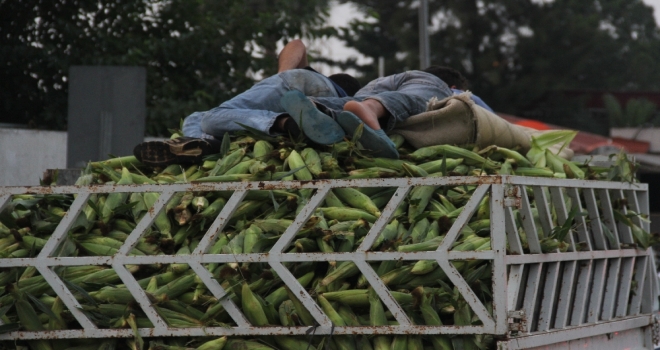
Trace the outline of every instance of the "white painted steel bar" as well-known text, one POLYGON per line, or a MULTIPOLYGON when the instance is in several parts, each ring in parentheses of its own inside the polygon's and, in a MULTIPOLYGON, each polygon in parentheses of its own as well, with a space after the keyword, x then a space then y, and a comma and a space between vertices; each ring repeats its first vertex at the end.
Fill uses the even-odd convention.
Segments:
MULTIPOLYGON (((0 195, 31 194, 57 194, 102 193, 125 192, 129 193, 162 192, 167 189, 176 192, 209 192, 247 190, 269 190, 314 189, 330 185, 334 188, 345 187, 399 187, 428 185, 437 186, 453 186, 491 184, 497 184, 502 183, 504 177, 496 176, 448 176, 446 177, 391 178, 351 179, 341 179, 306 181, 279 181, 192 183, 170 184, 110 185, 76 186, 48 186, 0 187, 0 195)), ((610 188, 613 183, 593 181, 592 183, 584 183, 585 187, 610 188)), ((615 187, 625 189, 630 187, 624 185, 615 187)), ((579 182, 574 185, 580 187, 579 182)))
POLYGON ((561 273, 560 288, 557 303, 555 320, 554 321, 554 328, 561 329, 566 327, 569 322, 570 313, 574 305, 573 298, 574 285, 576 280, 576 269, 577 261, 571 261, 563 263, 563 268, 561 273))
POLYGON ((524 254, 523 249, 518 232, 514 216, 513 210, 510 208, 504 208, 505 222, 505 229, 510 253, 520 255, 524 254))
POLYGON ((95 329, 98 327, 81 311, 82 307, 65 284, 55 272, 51 269, 49 267, 38 264, 35 267, 57 295, 62 301, 68 309, 69 311, 83 328, 88 329, 95 329))
POLYGON ((175 192, 171 190, 166 190, 161 193, 152 208, 148 208, 146 213, 127 238, 117 253, 119 255, 128 256, 147 228, 149 228, 157 216, 164 208, 175 192))
POLYGON ((310 313, 319 325, 326 327, 331 326, 331 321, 309 294, 297 281, 293 275, 281 262, 280 257, 284 250, 288 247, 298 231, 309 219, 314 212, 316 207, 321 203, 331 188, 327 186, 319 188, 309 200, 296 217, 292 223, 285 231, 280 238, 270 250, 269 263, 290 290, 310 313))
POLYGON ((75 266, 98 265, 109 265, 113 262, 113 257, 107 256, 97 257, 54 257, 38 258, 22 258, 0 259, 0 268, 13 267, 19 267, 32 266, 39 262, 46 266, 75 266))
POLYGON ((546 333, 536 334, 524 337, 513 338, 505 342, 499 342, 499 349, 516 350, 521 349, 542 348, 548 345, 555 344, 559 341, 566 342, 587 337, 605 334, 609 334, 644 327, 652 324, 652 317, 649 315, 643 315, 614 321, 590 325, 578 326, 546 333))
MULTIPOLYGON (((0 195, 0 212, 4 210, 6 205, 7 206, 10 202, 11 196, 11 194, 3 194, 5 195, 0 195)), ((1 190, 3 188, 1 187, 0 187, 1 190)))
POLYGON ((593 280, 589 300, 589 306, 587 314, 587 323, 594 323, 598 321, 601 313, 602 307, 603 290, 605 285, 607 266, 607 259, 599 259, 593 261, 593 280))
POLYGON ((647 266, 649 261, 649 258, 645 256, 635 259, 635 271, 634 280, 636 283, 635 289, 633 291, 632 289, 633 295, 630 302, 629 311, 629 315, 635 315, 640 313, 644 287, 648 270, 647 266))
POLYGON ((238 208, 240 204, 248 193, 244 190, 240 190, 234 192, 212 223, 194 251, 193 254, 203 254, 207 252, 210 247, 214 244, 227 223, 231 218, 238 208))
POLYGON ((372 226, 368 233, 364 238, 363 241, 357 249, 357 251, 362 252, 366 251, 370 249, 380 233, 390 221, 392 215, 403 201, 411 188, 409 185, 405 187, 401 187, 397 189, 390 200, 381 213, 381 215, 372 226))
MULTIPOLYGON (((621 238, 621 242, 625 244, 633 244, 634 242, 631 228, 623 222, 619 221, 617 227, 621 238)), ((622 190, 613 191, 613 195, 614 199, 618 201, 621 207, 619 210, 621 214, 627 214, 627 205, 623 205, 626 199, 622 190)))
POLYGON ((587 260, 578 262, 578 273, 575 292, 573 302, 573 308, 570 323, 571 326, 577 326, 583 324, 589 306, 588 299, 587 300, 590 287, 591 274, 593 266, 593 260, 587 260))
POLYGON ((154 330, 158 332, 167 332, 168 326, 156 311, 151 303, 146 293, 137 282, 134 277, 119 260, 111 265, 115 271, 140 307, 154 326, 154 330))
POLYGON ((387 308, 400 325, 408 326, 412 324, 410 320, 401 307, 395 300, 382 280, 369 264, 365 261, 361 260, 356 260, 355 263, 373 289, 378 295, 381 301, 387 308))
MULTIPOLYGON (((422 251, 418 252, 348 252, 326 253, 288 253, 280 254, 280 260, 284 262, 331 261, 347 261, 357 259, 362 259, 369 261, 402 260, 402 261, 431 260, 435 259, 438 253, 434 251, 422 251)), ((252 253, 248 254, 208 254, 198 255, 194 254, 184 255, 171 255, 131 256, 122 257, 121 261, 128 265, 187 263, 191 261, 202 263, 226 263, 243 262, 266 263, 270 261, 270 253, 252 253)), ((97 257, 50 257, 38 260, 47 266, 76 266, 99 265, 110 265, 117 259, 110 256, 99 256, 97 257)), ((449 260, 493 260, 496 254, 491 250, 487 251, 451 251, 445 254, 449 260)), ((0 268, 10 267, 33 266, 37 260, 33 258, 12 258, 10 259, 0 259, 0 268)))
POLYGON ((593 246, 592 241, 588 232, 588 226, 584 215, 579 215, 583 212, 583 208, 580 197, 580 194, 577 188, 568 188, 566 189, 568 197, 571 199, 572 205, 571 210, 575 210, 578 214, 574 219, 577 225, 576 229, 577 231, 578 242, 584 246, 584 250, 593 250, 593 246))
POLYGON ((306 188, 313 189, 330 184, 334 187, 398 187, 428 185, 441 186, 475 185, 486 184, 501 184, 556 187, 568 187, 625 190, 648 191, 648 184, 638 183, 626 183, 609 181, 545 178, 518 176, 493 176, 462 176, 410 178, 338 179, 303 182, 299 181, 268 181, 244 182, 192 183, 175 184, 105 185, 83 186, 20 186, 0 187, 0 196, 19 194, 62 194, 132 192, 142 193, 149 192, 162 192, 165 188, 180 192, 190 191, 195 192, 209 192, 218 191, 296 189, 306 188))
POLYGON ((620 238, 613 212, 611 198, 608 190, 601 189, 597 192, 599 192, 599 196, 601 209, 603 213, 603 217, 602 217, 604 226, 612 233, 613 237, 614 244, 609 244, 609 249, 620 249, 620 238))
MULTIPOLYGON (((554 328, 565 328, 567 324, 572 304, 572 296, 575 279, 576 261, 569 261, 562 264, 560 286, 558 297, 554 322, 554 328)), ((550 191, 558 221, 558 225, 563 226, 568 219, 568 214, 563 193, 562 188, 552 187, 550 191)), ((576 251, 573 229, 571 228, 564 240, 569 243, 568 251, 576 251)))
POLYGON ((638 215, 631 218, 633 223, 647 232, 651 231, 650 230, 650 223, 640 217, 644 213, 648 213, 648 211, 643 211, 642 206, 639 199, 636 191, 624 191, 625 197, 627 201, 627 206, 633 211, 638 214, 638 215), (647 228, 648 223, 649 227, 647 228))
MULTIPOLYGON (((557 216, 558 226, 562 226, 568 219, 568 212, 566 206, 563 192, 562 188, 552 187, 551 186, 550 191, 553 205, 557 216)), ((564 241, 569 244, 568 251, 575 251, 576 249, 574 236, 574 232, 572 228, 573 224, 571 224, 571 228, 569 230, 564 241)))
POLYGON ((541 283, 543 277, 541 273, 542 271, 542 264, 532 264, 526 265, 529 269, 527 275, 526 284, 526 288, 523 303, 523 310, 525 314, 527 322, 524 326, 526 333, 531 333, 538 318, 536 307, 540 295, 541 283))
POLYGON ((610 181, 581 180, 575 179, 544 178, 523 176, 522 176, 502 176, 501 184, 528 185, 550 187, 565 187, 588 188, 611 189, 621 189, 626 190, 628 189, 640 191, 648 191, 648 184, 642 183, 629 183, 610 181))
POLYGON ((503 185, 491 184, 490 205, 491 231, 491 248, 495 253, 495 257, 492 264, 493 306, 493 315, 495 322, 495 333, 499 334, 506 333, 508 329, 507 316, 508 318, 507 301, 507 270, 504 258, 506 254, 506 232, 504 196, 504 189, 503 185))
POLYGON ((619 289, 617 295, 617 300, 615 312, 615 317, 622 317, 627 315, 628 311, 629 299, 634 270, 635 258, 626 258, 622 259, 621 268, 621 276, 618 285, 619 289))
POLYGON ((611 320, 613 316, 616 299, 616 295, 618 288, 618 284, 621 265, 621 259, 610 259, 608 265, 607 280, 605 286, 603 301, 603 307, 601 315, 601 321, 607 321, 611 320))
POLYGON ((527 195, 526 188, 520 185, 521 197, 521 208, 522 224, 527 240, 530 253, 541 253, 542 251, 540 245, 538 232, 532 211, 531 204, 527 195))
POLYGON ((238 327, 251 327, 250 323, 240 309, 228 296, 225 289, 213 277, 210 271, 209 271, 199 263, 191 262, 190 266, 212 294, 221 303, 228 314, 234 321, 238 327))
MULTIPOLYGON (((651 289, 652 294, 657 301, 658 296, 660 293, 660 278, 658 278, 658 274, 656 270, 655 272, 655 267, 658 266, 655 260, 655 253, 654 255, 653 250, 650 246, 647 250, 649 258, 651 261, 651 266, 653 266, 653 272, 651 276, 652 282, 652 291, 651 289)), ((654 302, 651 308, 655 308, 655 299, 654 302)))
POLYGON ((54 251, 59 247, 62 241, 66 239, 68 231, 80 213, 82 208, 86 204, 90 194, 79 194, 73 202, 68 210, 48 240, 35 259, 39 259, 51 256, 54 251))
POLYGON ((511 265, 508 272, 507 299, 507 310, 517 310, 522 293, 523 288, 522 285, 523 276, 525 265, 511 265))
MULTIPOLYGON (((646 214, 650 213, 648 191, 630 191, 636 194, 637 199, 636 203, 639 205, 638 209, 638 213, 642 214, 646 214)), ((643 226, 642 227, 645 231, 650 232, 650 221, 642 221, 643 226)))
MULTIPOLYGON (((309 335, 309 327, 212 327, 159 329, 151 328, 139 328, 138 333, 143 337, 177 337, 242 336, 295 335, 302 336, 309 335)), ((405 326, 392 325, 375 327, 366 326, 356 327, 317 327, 313 330, 315 335, 352 335, 357 333, 367 335, 417 334, 424 335, 446 334, 450 335, 475 334, 485 334, 483 326, 463 326, 459 327, 449 326, 423 326, 419 325, 405 326)), ((132 330, 128 329, 101 329, 93 330, 89 329, 41 331, 17 331, 0 334, 0 340, 7 340, 20 339, 24 340, 45 339, 74 339, 97 338, 130 338, 134 336, 132 330)))
POLYGON ((544 190, 545 187, 537 186, 533 186, 534 200, 538 213, 539 219, 541 223, 541 228, 543 233, 543 237, 549 236, 554 226, 551 219, 550 208, 550 202, 544 190))
POLYGON ((536 331, 547 331, 551 329, 553 314, 555 307, 557 296, 556 298, 560 266, 560 262, 545 263, 547 269, 544 278, 543 295, 541 301, 541 303, 536 331))
POLYGON ((646 256, 648 252, 635 249, 622 249, 620 250, 596 251, 584 251, 560 253, 535 254, 517 255, 508 255, 505 259, 507 264, 522 264, 527 263, 552 262, 578 260, 604 259, 609 258, 623 258, 637 256, 646 256))
POLYGON ((324 199, 328 192, 330 191, 331 187, 326 186, 317 189, 316 193, 311 197, 307 203, 298 214, 290 226, 286 230, 270 250, 270 254, 281 254, 285 249, 289 247, 296 234, 309 219, 319 205, 324 199))
POLYGON ((649 262, 647 265, 647 277, 645 278, 645 282, 642 288, 642 299, 641 312, 645 314, 651 313, 654 311, 654 307, 655 301, 658 297, 657 293, 657 289, 655 287, 657 280, 656 264, 654 258, 654 257, 651 253, 649 256, 649 262))
POLYGON ((270 262, 271 266, 293 294, 310 313, 320 327, 331 327, 332 323, 326 314, 322 310, 309 294, 297 281, 291 272, 280 262, 276 260, 270 262))
POLYGON ((590 230, 592 234, 593 240, 594 246, 593 244, 594 249, 601 250, 606 250, 608 246, 608 242, 606 240, 599 212, 596 195, 594 189, 589 188, 583 190, 583 197, 584 195, 588 213, 590 230))
POLYGON ((487 192, 488 192, 490 185, 481 185, 475 189, 473 195, 471 196, 447 233, 437 249, 438 252, 442 252, 444 253, 449 251, 459 235, 467 224, 487 192))
MULTIPOLYGON (((482 321, 484 329, 486 333, 495 333, 496 327, 496 322, 491 316, 486 308, 469 286, 463 277, 447 259, 439 258, 436 260, 447 276, 454 285, 454 287, 458 290, 477 317, 482 321)), ((505 308, 505 304, 501 306, 505 308)))

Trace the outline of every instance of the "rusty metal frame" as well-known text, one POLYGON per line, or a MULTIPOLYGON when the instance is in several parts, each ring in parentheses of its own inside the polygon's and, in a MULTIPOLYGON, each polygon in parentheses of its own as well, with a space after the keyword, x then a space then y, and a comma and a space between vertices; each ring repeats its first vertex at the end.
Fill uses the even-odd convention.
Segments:
MULTIPOLYGON (((604 196, 613 191, 618 198, 627 198, 630 210, 648 214, 648 185, 641 184, 503 176, 414 178, 183 184, 159 185, 119 185, 42 187, 0 187, 0 211, 15 194, 75 194, 76 198, 40 254, 36 258, 0 259, 0 267, 36 266, 83 328, 77 329, 37 332, 18 331, 0 334, 0 339, 102 338, 134 336, 130 329, 100 329, 79 310, 79 304, 52 268, 56 266, 109 265, 113 267, 155 327, 137 330, 143 337, 160 336, 266 335, 305 335, 311 327, 253 327, 235 304, 226 296, 226 292, 202 264, 211 263, 257 262, 269 264, 287 286, 295 293, 317 322, 313 334, 487 334, 516 336, 509 331, 509 312, 518 310, 537 318, 536 309, 548 320, 528 322, 518 336, 551 330, 564 329, 614 318, 618 321, 650 313, 652 307, 644 296, 657 295, 656 279, 650 259, 651 250, 619 249, 607 246, 594 194, 604 196), (421 326, 412 324, 368 262, 390 260, 436 260, 483 323, 475 326, 421 326), (394 187, 398 189, 356 251, 347 253, 284 253, 298 232, 312 215, 330 190, 339 187, 394 187), (282 264, 287 262, 326 261, 354 261, 400 325, 371 327, 335 327, 309 294, 282 264), (407 194, 414 186, 461 186, 476 186, 475 192, 436 251, 416 252, 373 252, 368 250, 407 194), (234 318, 235 327, 170 328, 158 314, 125 265, 187 263, 234 318), (113 192, 158 192, 160 197, 132 232, 116 255, 93 257, 52 257, 52 253, 62 241, 91 194, 113 192), (249 190, 314 189, 313 196, 269 252, 245 254, 205 254, 249 190), (184 191, 233 191, 232 195, 204 236, 195 251, 187 255, 132 256, 128 254, 174 193, 184 191), (578 229, 570 238, 571 251, 564 253, 541 254, 537 230, 532 219, 523 220, 523 229, 527 235, 530 253, 523 252, 511 205, 519 205, 521 213, 531 214, 531 202, 525 194, 525 186, 531 186, 538 199, 551 193, 552 200, 535 201, 543 212, 543 232, 551 231, 550 208, 559 209, 559 217, 566 217, 565 196, 572 198, 575 206, 579 191, 585 191, 592 225, 578 229), (491 251, 453 252, 450 247, 486 195, 490 197, 491 223, 491 251), (449 261, 471 259, 492 260, 493 310, 491 314, 449 261), (595 307, 594 300, 601 285, 590 282, 593 276, 603 276, 609 271, 627 281, 633 279, 639 283, 642 293, 635 294, 629 307, 622 307, 621 298, 606 297, 608 308, 595 307), (566 298, 588 301, 595 309, 576 310, 566 298), (576 251, 576 243, 586 241, 588 250, 576 251), (585 319, 588 312, 602 313, 595 319, 585 319), (550 266, 551 275, 543 276, 544 266, 550 266)), ((608 284, 601 280, 602 287, 622 295, 631 291, 610 279, 608 284)), ((626 229, 605 222, 625 242, 630 240, 626 229)), ((611 218, 611 208, 600 208, 611 218)))

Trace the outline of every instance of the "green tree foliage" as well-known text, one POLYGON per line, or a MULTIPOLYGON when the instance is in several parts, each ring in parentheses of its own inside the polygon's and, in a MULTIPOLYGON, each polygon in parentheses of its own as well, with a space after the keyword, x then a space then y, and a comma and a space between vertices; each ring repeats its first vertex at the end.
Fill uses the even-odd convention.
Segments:
POLYGON ((627 101, 624 109, 619 101, 611 94, 604 94, 602 98, 611 127, 636 127, 648 123, 652 123, 658 107, 646 98, 632 98, 627 101))
MULTIPOLYGON (((660 67, 655 62, 660 62, 660 33, 652 15, 652 9, 639 0, 429 0, 431 64, 446 65, 462 71, 471 82, 470 88, 497 111, 540 118, 573 127, 583 127, 592 123, 584 109, 584 101, 567 96, 560 91, 581 90, 629 91, 633 90, 660 91, 660 67), (566 114, 566 106, 571 106, 572 113, 566 114)), ((354 20, 341 33, 341 37, 347 44, 376 62, 379 56, 384 56, 386 75, 419 67, 417 0, 342 0, 355 4, 366 16, 362 19, 354 20)), ((351 61, 344 64, 364 72, 366 79, 373 79, 378 72, 374 64, 360 66, 351 61)))
POLYGON ((147 83, 148 133, 152 135, 167 134, 167 128, 177 127, 180 119, 195 111, 208 109, 252 86, 255 76, 276 73, 277 42, 295 37, 312 37, 334 34, 333 30, 324 27, 328 9, 328 0, 194 0, 0 0, 0 75, 0 102, 0 122, 28 123, 36 128, 66 129, 68 68, 73 65, 134 65, 147 67, 147 83))

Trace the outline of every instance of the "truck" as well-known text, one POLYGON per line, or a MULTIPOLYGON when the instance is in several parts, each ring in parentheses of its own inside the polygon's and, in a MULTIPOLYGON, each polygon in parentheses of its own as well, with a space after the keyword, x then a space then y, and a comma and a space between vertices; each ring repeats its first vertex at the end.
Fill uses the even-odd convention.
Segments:
MULTIPOLYGON (((650 231, 648 185, 639 183, 501 175, 473 176, 412 177, 187 183, 69 186, 0 187, 0 213, 26 209, 28 199, 50 197, 67 202, 67 208, 46 240, 33 243, 33 254, 17 257, 7 255, 0 260, 2 271, 33 269, 48 286, 42 305, 56 297, 72 318, 67 327, 19 329, 3 304, 4 331, 0 335, 0 342, 91 339, 150 339, 223 337, 241 339, 295 338, 300 342, 295 345, 277 344, 279 348, 295 348, 308 343, 318 346, 337 343, 344 335, 359 344, 361 339, 423 339, 430 349, 429 338, 444 340, 454 348, 474 348, 487 343, 490 349, 653 349, 659 334, 656 303, 659 289, 653 249, 639 244, 639 230, 650 231), (123 243, 104 254, 62 254, 62 248, 71 237, 70 231, 89 210, 91 199, 117 194, 130 195, 158 194, 139 221, 125 233, 123 243), (188 193, 221 195, 225 203, 205 225, 192 250, 163 252, 153 255, 136 253, 161 213, 165 213, 173 198, 188 193), (359 238, 349 251, 305 250, 311 223, 323 214, 327 220, 332 216, 327 201, 338 189, 358 189, 369 195, 388 192, 378 216, 365 217, 359 238), (175 325, 159 305, 165 301, 147 285, 152 279, 134 273, 155 266, 181 267, 195 277, 195 288, 203 287, 226 316, 223 324, 175 325), (211 266, 233 266, 237 272, 255 265, 274 274, 285 294, 295 303, 297 316, 308 315, 311 321, 285 325, 259 322, 247 309, 242 291, 212 272, 211 266), (322 300, 344 305, 331 299, 332 293, 311 288, 295 269, 310 266, 342 266, 349 263, 356 269, 350 283, 369 287, 368 303, 378 299, 388 319, 380 324, 362 320, 341 323, 322 300), (265 249, 236 252, 212 250, 226 234, 229 225, 242 225, 236 216, 248 201, 285 205, 286 191, 309 194, 280 233, 270 235, 265 249), (412 194, 426 191, 455 196, 465 205, 441 216, 432 210, 414 218, 446 226, 438 243, 423 249, 383 249, 383 237, 401 215, 401 208, 419 204, 411 199, 412 194), (144 323, 119 326, 102 325, 90 310, 88 298, 98 286, 93 281, 75 286, 62 272, 65 268, 95 266, 114 271, 144 323), (411 266, 422 260, 434 267, 437 279, 422 286, 437 293, 454 293, 455 305, 434 304, 435 310, 444 324, 430 324, 415 311, 420 302, 408 277, 397 283, 379 273, 379 267, 390 261, 411 276, 411 266), (465 231, 489 242, 480 249, 457 250, 465 231), (463 309, 469 316, 465 322, 456 321, 463 309)), ((264 300, 274 291, 262 292, 264 300)), ((331 233, 313 230, 323 237, 331 233)), ((375 310, 368 304, 362 310, 375 310)))

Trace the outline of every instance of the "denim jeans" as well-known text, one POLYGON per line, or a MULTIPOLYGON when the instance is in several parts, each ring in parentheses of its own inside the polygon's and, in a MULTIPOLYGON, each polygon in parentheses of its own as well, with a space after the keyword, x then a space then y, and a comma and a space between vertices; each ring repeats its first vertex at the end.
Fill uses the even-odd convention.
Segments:
POLYGON ((328 78, 318 73, 303 69, 295 69, 282 72, 256 83, 253 87, 216 107, 206 112, 196 112, 185 118, 182 130, 185 136, 196 137, 203 137, 207 134, 221 139, 226 132, 234 132, 244 129, 238 123, 246 125, 271 135, 270 130, 278 116, 287 112, 280 106, 280 98, 287 92, 291 90, 298 90, 308 96, 338 97, 337 92, 328 78))
POLYGON ((238 122, 268 133, 277 117, 285 112, 279 103, 281 96, 289 90, 296 89, 308 96, 313 96, 313 100, 322 107, 323 112, 333 117, 342 111, 345 103, 352 100, 361 101, 367 99, 374 99, 379 101, 392 116, 385 121, 383 128, 387 131, 392 130, 397 123, 409 117, 426 111, 426 104, 433 96, 441 100, 453 94, 445 82, 432 74, 421 71, 409 71, 373 80, 357 92, 354 97, 339 97, 328 79, 319 74, 304 70, 290 70, 265 79, 245 92, 209 111, 194 113, 184 120, 183 132, 185 136, 202 137, 204 133, 221 138, 225 133, 243 129, 235 123, 238 122))
POLYGON ((433 96, 441 100, 454 94, 444 81, 434 75, 421 71, 408 71, 403 73, 383 77, 372 81, 356 93, 354 97, 339 98, 325 97, 314 97, 314 101, 328 109, 327 113, 334 117, 338 113, 342 111, 345 103, 351 100, 361 101, 368 99, 378 100, 392 116, 381 123, 386 131, 392 130, 396 124, 413 115, 425 112, 427 107, 427 103, 433 96))

